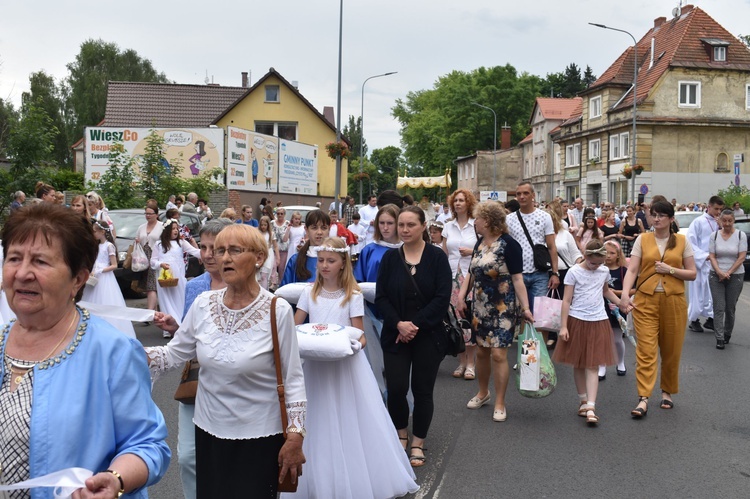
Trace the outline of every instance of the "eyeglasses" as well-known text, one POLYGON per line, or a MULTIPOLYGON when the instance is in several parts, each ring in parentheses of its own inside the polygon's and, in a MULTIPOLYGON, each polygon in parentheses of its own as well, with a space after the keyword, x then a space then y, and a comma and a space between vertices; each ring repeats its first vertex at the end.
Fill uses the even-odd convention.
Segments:
POLYGON ((231 246, 227 248, 222 247, 220 248, 214 248, 213 254, 218 257, 222 257, 228 253, 232 257, 236 257, 248 251, 247 249, 235 246, 231 246))

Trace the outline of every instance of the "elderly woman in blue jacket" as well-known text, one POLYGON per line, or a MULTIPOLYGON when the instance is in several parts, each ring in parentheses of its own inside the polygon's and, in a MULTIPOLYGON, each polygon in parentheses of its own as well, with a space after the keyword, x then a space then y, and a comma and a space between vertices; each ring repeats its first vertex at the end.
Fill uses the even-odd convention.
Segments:
MULTIPOLYGON (((45 203, 19 210, 5 223, 2 240, 4 255, 2 286, 17 320, 4 325, 0 331, 0 449, 0 483, 12 484, 73 467, 84 468, 94 473, 82 488, 74 492, 74 498, 113 497, 147 497, 146 487, 157 482, 167 470, 171 453, 165 442, 167 431, 163 416, 151 399, 149 374, 142 346, 76 304, 96 257, 97 247, 89 222, 62 206, 45 203)), ((50 487, 11 492, 11 497, 52 498, 54 493, 50 487)))

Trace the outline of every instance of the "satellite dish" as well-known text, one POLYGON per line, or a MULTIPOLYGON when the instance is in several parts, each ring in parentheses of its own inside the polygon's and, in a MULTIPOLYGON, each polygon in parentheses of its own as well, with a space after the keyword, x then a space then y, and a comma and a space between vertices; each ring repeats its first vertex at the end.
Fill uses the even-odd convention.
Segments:
POLYGON ((672 10, 672 14, 675 19, 681 15, 681 9, 680 7, 676 7, 672 10))

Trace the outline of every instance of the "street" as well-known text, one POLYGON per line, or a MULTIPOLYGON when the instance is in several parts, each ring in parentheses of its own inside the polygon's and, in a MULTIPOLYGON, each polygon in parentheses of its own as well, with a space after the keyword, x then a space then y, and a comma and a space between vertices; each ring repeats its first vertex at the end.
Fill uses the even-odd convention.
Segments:
MULTIPOLYGON (((421 489, 412 498, 504 497, 683 497, 748 497, 750 486, 750 411, 748 361, 750 354, 750 284, 746 283, 737 308, 737 325, 731 342, 724 351, 716 350, 713 332, 687 333, 682 357, 680 393, 674 396, 675 408, 670 411, 660 409, 658 384, 650 402, 647 418, 633 421, 629 412, 637 403, 634 372, 634 347, 626 341, 627 376, 617 377, 613 366, 609 369, 606 380, 600 383, 597 412, 601 420, 598 427, 587 427, 584 419, 577 416, 578 401, 570 367, 558 365, 558 384, 555 392, 544 400, 521 397, 515 387, 515 375, 512 371, 507 398, 508 421, 501 423, 492 422, 492 403, 474 412, 464 407, 477 390, 476 382, 453 379, 451 373, 458 361, 450 356, 443 361, 435 389, 435 413, 426 445, 426 465, 415 470, 421 489)), ((163 412, 169 428, 168 442, 173 453, 172 464, 162 481, 149 490, 155 499, 178 499, 182 497, 176 452, 177 402, 172 398, 182 370, 175 370, 160 378, 152 394, 163 412)), ((135 327, 139 339, 147 346, 166 344, 156 327, 135 327)), ((515 362, 515 347, 508 353, 511 365, 515 362)), ((134 300, 128 306, 143 306, 143 300, 134 300)))

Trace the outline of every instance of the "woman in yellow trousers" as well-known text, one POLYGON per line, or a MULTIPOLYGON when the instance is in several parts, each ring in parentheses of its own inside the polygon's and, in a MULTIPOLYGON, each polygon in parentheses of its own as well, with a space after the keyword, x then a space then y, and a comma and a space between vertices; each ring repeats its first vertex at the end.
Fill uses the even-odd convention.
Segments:
POLYGON ((624 281, 620 309, 624 312, 632 312, 638 341, 636 351, 636 376, 639 399, 638 404, 630 413, 635 419, 646 416, 648 409, 648 399, 655 386, 657 374, 657 358, 661 356, 661 385, 662 397, 660 405, 661 409, 671 409, 675 406, 671 396, 679 390, 679 364, 687 323, 687 303, 685 297, 685 281, 695 280, 696 274, 693 250, 685 236, 673 232, 671 228, 674 217, 674 207, 666 201, 658 201, 651 205, 654 232, 644 233, 637 238, 632 249, 630 263, 624 281), (630 292, 637 280, 635 299, 630 300, 630 292))

